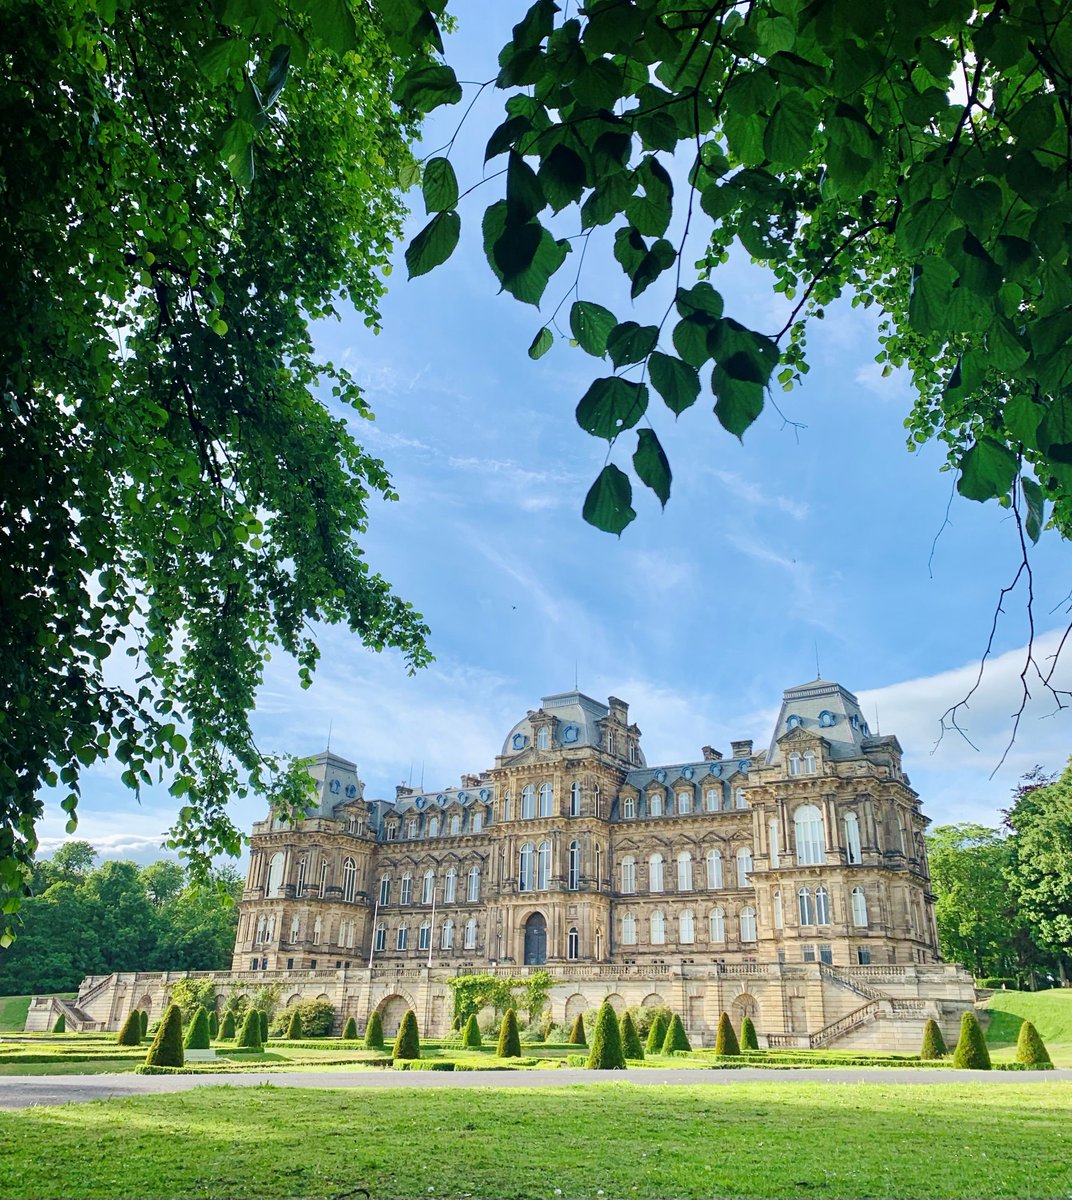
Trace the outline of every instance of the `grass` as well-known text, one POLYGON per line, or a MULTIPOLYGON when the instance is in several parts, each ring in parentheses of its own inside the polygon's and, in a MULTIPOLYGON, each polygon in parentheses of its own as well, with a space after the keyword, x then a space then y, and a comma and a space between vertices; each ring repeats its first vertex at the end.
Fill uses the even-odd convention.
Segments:
MULTIPOLYGON (((32 996, 24 996, 0 996, 0 1035, 19 1033, 23 1032, 32 996)), ((68 993, 54 993, 61 998, 71 1000, 77 999, 77 992, 68 993)))
POLYGON ((45 1197, 322 1197, 365 1187, 379 1200, 395 1197, 561 1197, 565 1200, 605 1197, 883 1197, 904 1198, 1066 1196, 1072 1188, 1072 1084, 1052 1083, 851 1088, 825 1084, 647 1087, 618 1083, 559 1089, 467 1089, 462 1099, 453 1089, 314 1092, 297 1089, 203 1088, 176 1094, 0 1113, 0 1195, 18 1200, 45 1197))
POLYGON ((1039 992, 996 991, 981 1008, 991 1017, 986 1032, 986 1041, 996 1062, 1011 1059, 1015 1056, 1015 1046, 1022 1021, 1026 1019, 1035 1024, 1056 1066, 1072 1067, 1072 989, 1053 989, 1039 992))

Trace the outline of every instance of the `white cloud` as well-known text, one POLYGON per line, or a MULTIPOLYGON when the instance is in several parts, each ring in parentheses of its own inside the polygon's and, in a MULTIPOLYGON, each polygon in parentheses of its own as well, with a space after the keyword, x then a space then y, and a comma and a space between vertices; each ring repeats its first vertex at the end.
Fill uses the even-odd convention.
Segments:
POLYGON ((736 498, 745 504, 754 507, 773 508, 788 515, 796 520, 803 520, 810 514, 810 507, 805 501, 781 495, 731 472, 715 468, 711 473, 731 491, 736 498))

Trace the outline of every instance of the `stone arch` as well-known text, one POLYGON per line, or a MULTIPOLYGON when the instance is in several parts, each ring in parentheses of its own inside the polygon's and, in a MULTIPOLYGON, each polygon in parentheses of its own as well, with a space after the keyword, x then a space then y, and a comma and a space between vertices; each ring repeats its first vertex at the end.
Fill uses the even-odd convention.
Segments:
POLYGON ((732 1023, 739 1032, 745 1016, 750 1017, 755 1024, 759 1014, 759 1006, 754 996, 748 993, 742 993, 732 1000, 730 1015, 732 1023))
POLYGON ((145 1012, 151 1017, 153 1007, 152 1000, 148 993, 145 993, 141 998, 135 1007, 145 1012))
POLYGON ((326 1001, 330 1002, 331 998, 327 993, 321 992, 316 998, 317 1001, 326 1001))
POLYGON ((624 998, 619 993, 610 993, 603 999, 610 1003, 616 1014, 620 1017, 625 1011, 628 1006, 624 998))
POLYGON ((289 997, 285 1002, 285 1007, 302 1002, 302 995, 300 992, 296 992, 289 997))
POLYGON ((564 1011, 565 1023, 571 1025, 576 1019, 578 1015, 583 1015, 589 1006, 583 995, 579 993, 574 993, 567 998, 564 1011))
POLYGON ((413 1007, 412 1002, 405 995, 398 993, 392 993, 381 1000, 375 1009, 380 1016, 385 1036, 392 1037, 396 1034, 406 1010, 413 1007))
POLYGON ((222 993, 217 993, 215 997, 215 1007, 218 1013, 224 1009, 226 1002, 226 994, 222 993))
POLYGON ((642 1007, 649 1008, 662 1008, 669 1007, 666 1001, 657 993, 649 993, 641 1002, 642 1007))

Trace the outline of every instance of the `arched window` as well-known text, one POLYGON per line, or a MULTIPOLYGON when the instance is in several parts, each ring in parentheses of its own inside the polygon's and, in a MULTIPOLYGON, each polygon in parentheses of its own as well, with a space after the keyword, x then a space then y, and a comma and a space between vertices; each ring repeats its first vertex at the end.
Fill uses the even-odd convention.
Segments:
POLYGON ((419 928, 419 938, 418 947, 421 951, 430 949, 431 926, 428 920, 422 922, 419 928))
POLYGON ((797 864, 802 865, 819 865, 825 863, 825 832, 823 818, 819 808, 813 805, 802 805, 795 810, 794 818, 797 864))
POLYGON ((408 944, 408 928, 404 923, 398 927, 396 941, 396 950, 403 951, 407 950, 408 944))
POLYGON ((812 895, 809 889, 805 887, 801 887, 798 892, 799 914, 799 921, 802 926, 815 924, 815 918, 814 903, 812 895))
POLYGON ((357 870, 355 861, 351 858, 347 858, 344 862, 343 871, 343 901, 351 903, 355 900, 356 892, 356 888, 357 870))
POLYGON ((281 896, 282 890, 284 856, 282 852, 277 852, 270 858, 267 878, 266 895, 268 898, 281 896))
POLYGON ((299 860, 297 867, 296 886, 296 896, 301 897, 304 892, 306 873, 306 861, 304 857, 299 860))
POLYGON ((851 903, 853 922, 855 927, 868 927, 868 919, 866 897, 862 887, 853 887, 851 894, 851 903))
POLYGON ((418 822, 415 818, 407 821, 406 832, 407 839, 416 839, 418 832, 418 822))
POLYGON ((725 943, 725 918, 723 908, 717 907, 711 911, 709 919, 710 933, 710 940, 714 943, 725 943))
POLYGON ((479 809, 474 809, 470 816, 470 832, 475 834, 482 832, 483 824, 483 812, 479 809))
POLYGON ((677 796, 677 810, 680 815, 689 814, 692 812, 693 802, 693 797, 691 791, 680 791, 677 796))
POLYGON ((803 767, 805 775, 814 775, 816 772, 816 757, 814 751, 808 749, 803 756, 803 767))
POLYGON ((553 784, 548 781, 540 785, 539 794, 539 817, 550 817, 553 812, 553 784))
POLYGON ((677 854, 677 888, 678 892, 691 891, 693 885, 691 855, 687 850, 677 854))
POLYGON ((706 878, 708 890, 723 888, 722 856, 719 850, 712 848, 706 854, 706 878))
POLYGON ((780 866, 779 841, 779 822, 777 818, 771 818, 768 823, 769 857, 769 861, 772 869, 776 869, 780 866))
POLYGON ((735 806, 738 810, 742 810, 748 808, 745 790, 743 787, 737 787, 735 791, 735 806))
POLYGON ((651 913, 650 920, 651 944, 656 945, 661 945, 665 944, 665 919, 662 910, 656 910, 651 913))
POLYGON ((399 904, 403 905, 407 905, 411 903, 412 897, 412 878, 411 874, 407 872, 401 877, 400 898, 399 904))
POLYGON ((453 943, 454 921, 448 918, 443 924, 441 928, 441 949, 446 950, 452 949, 453 943))
POLYGON ((751 943, 757 941, 757 927, 755 910, 750 907, 746 907, 741 910, 739 922, 740 926, 740 939, 742 943, 751 943))
POLYGON ((621 891, 627 894, 636 892, 636 860, 631 856, 626 856, 621 863, 621 891))
POLYGON ((649 892, 662 892, 664 887, 663 876, 663 858, 661 854, 657 853, 650 856, 649 861, 649 892))
POLYGON ((382 923, 377 925, 375 935, 374 948, 377 952, 381 952, 385 951, 386 945, 386 926, 382 923))
POLYGON ((423 874, 422 889, 422 903, 427 904, 432 903, 435 890, 435 875, 434 870, 430 869, 423 874))
POLYGON ((784 921, 782 894, 780 890, 775 890, 772 897, 773 905, 773 919, 774 929, 783 929, 784 921))
POLYGON ((578 930, 572 926, 568 933, 567 940, 567 958, 571 961, 576 961, 579 957, 579 935, 578 930))
POLYGON ((549 728, 545 726, 539 729, 537 735, 537 748, 540 750, 547 750, 549 747, 549 728))
POLYGON ((695 940, 694 914, 691 910, 687 909, 681 912, 679 918, 679 942, 682 944, 692 944, 695 940))
POLYGON ((445 879, 444 898, 444 903, 454 903, 456 900, 457 878, 457 872, 455 868, 451 867, 447 871, 445 879))
POLYGON ((328 863, 324 859, 321 863, 319 878, 319 885, 320 897, 324 898, 326 891, 328 868, 328 863))
POLYGON ((479 900, 480 892, 480 868, 474 865, 468 872, 467 901, 471 902, 475 902, 479 900))
POLYGON ((739 887, 751 886, 750 877, 753 867, 752 851, 750 847, 744 846, 738 849, 736 853, 737 873, 737 883, 739 887))
POLYGON ((551 843, 545 840, 538 846, 536 870, 537 871, 536 886, 537 890, 546 890, 549 885, 551 862, 551 843))
POLYGON ((433 814, 430 819, 428 826, 428 837, 435 837, 439 835, 440 829, 440 820, 438 814, 433 814))
POLYGON ((570 843, 568 854, 568 890, 578 890, 580 883, 580 843, 576 839, 570 843))
POLYGON ((475 918, 471 918, 466 921, 464 932, 464 949, 475 949, 476 945, 477 931, 477 922, 475 918))
POLYGON ((636 802, 635 797, 628 795, 622 798, 622 815, 623 819, 635 819, 636 813, 636 802))
POLYGON ((533 843, 527 843, 521 847, 519 858, 519 891, 533 891, 534 875, 534 861, 535 855, 533 843))
POLYGON ((649 793, 649 799, 648 810, 650 816, 659 816, 663 815, 664 798, 662 790, 657 790, 649 793))
POLYGON ((575 781, 571 784, 570 793, 570 808, 569 815, 573 817, 579 816, 581 812, 581 784, 575 781))
POLYGON ((720 808, 720 789, 716 788, 707 788, 704 793, 705 797, 705 808, 707 812, 717 812, 720 808))
POLYGON ((847 861, 851 864, 862 864, 862 852, 860 834, 859 819, 855 812, 846 813, 844 820, 847 861))
POLYGON ((637 927, 635 918, 632 914, 628 914, 623 917, 622 924, 622 944, 631 946, 637 944, 637 927))
POLYGON ((449 818, 449 834, 453 836, 459 835, 461 832, 462 819, 460 813, 452 813, 449 818))
POLYGON ((384 875, 380 881, 380 889, 379 904, 384 907, 390 903, 390 889, 391 883, 389 875, 384 875))
POLYGON ((830 925, 830 902, 828 890, 823 886, 817 888, 815 896, 816 900, 816 923, 819 925, 830 925))
POLYGON ((788 757, 788 774, 791 776, 798 776, 801 772, 801 758, 799 753, 794 751, 788 757))
POLYGON ((535 789, 533 785, 526 785, 522 790, 521 813, 522 819, 531 819, 535 817, 535 789))

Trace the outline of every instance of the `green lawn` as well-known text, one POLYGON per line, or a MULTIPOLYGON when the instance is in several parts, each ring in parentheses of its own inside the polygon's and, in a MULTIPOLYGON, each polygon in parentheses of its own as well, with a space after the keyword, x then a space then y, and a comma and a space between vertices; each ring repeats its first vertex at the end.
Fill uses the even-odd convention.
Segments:
POLYGON ((1072 1067, 1072 989, 1053 989, 1039 992, 996 991, 982 1007, 991 1017, 986 1033, 986 1039, 996 1061, 1012 1059, 1021 1024, 1025 1018, 1035 1024, 1056 1065, 1072 1067))
MULTIPOLYGON (((31 996, 0 996, 0 1034, 20 1033, 23 1031, 30 1004, 31 996)), ((62 999, 76 999, 77 993, 57 993, 62 999)))
POLYGON ((1072 1192, 1072 1083, 867 1087, 815 1084, 648 1087, 613 1082, 583 1088, 351 1091, 207 1088, 176 1094, 0 1113, 0 1195, 7 1197, 327 1197, 364 1187, 378 1200, 400 1197, 614 1198, 739 1196, 744 1197, 1055 1197, 1072 1192))

